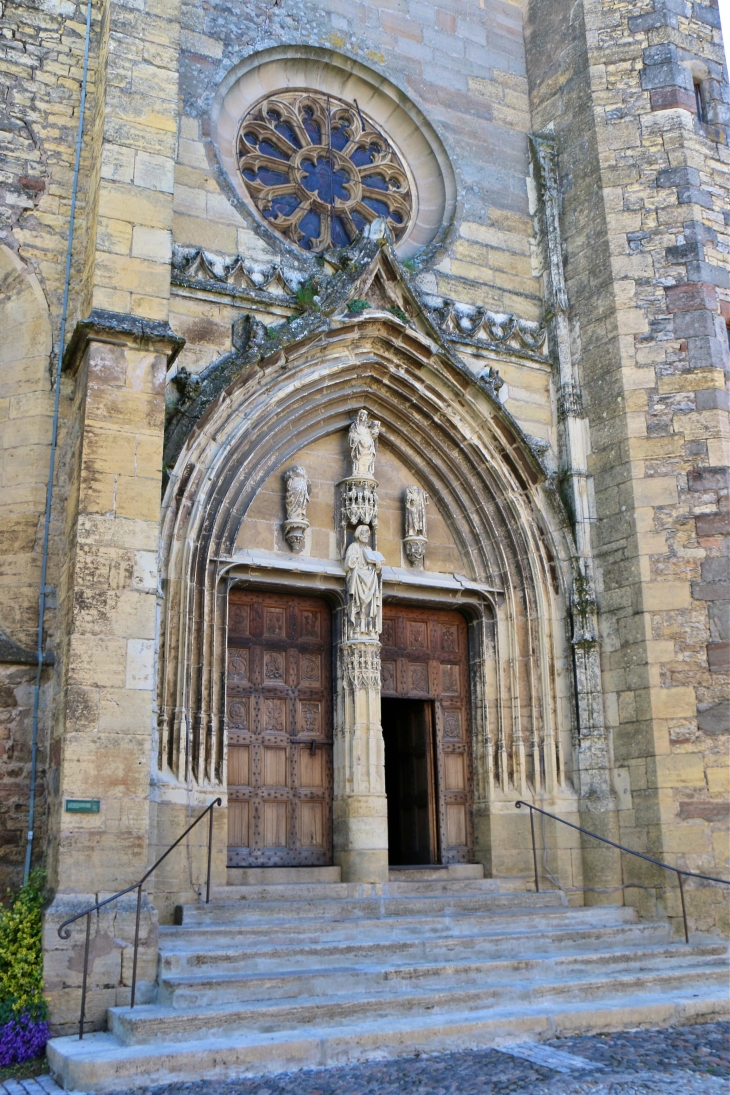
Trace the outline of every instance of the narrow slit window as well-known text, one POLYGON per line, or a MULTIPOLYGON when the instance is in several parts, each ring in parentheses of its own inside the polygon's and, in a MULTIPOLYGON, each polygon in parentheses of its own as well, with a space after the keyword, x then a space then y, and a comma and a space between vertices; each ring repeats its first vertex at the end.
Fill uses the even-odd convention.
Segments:
POLYGON ((704 102, 702 85, 701 81, 694 81, 694 87, 697 119, 702 123, 706 123, 706 119, 704 102))

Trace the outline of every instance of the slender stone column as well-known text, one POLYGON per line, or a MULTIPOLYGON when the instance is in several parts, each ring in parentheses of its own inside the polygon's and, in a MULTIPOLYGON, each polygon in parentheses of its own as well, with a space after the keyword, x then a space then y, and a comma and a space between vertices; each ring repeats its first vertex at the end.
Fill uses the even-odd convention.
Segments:
POLYGON ((388 872, 387 802, 385 793, 383 736, 380 721, 380 642, 376 640, 362 642, 347 640, 342 643, 340 651, 340 688, 335 745, 334 790, 334 859, 341 866, 343 880, 363 882, 387 881, 388 872))
POLYGON ((379 423, 368 420, 366 411, 360 410, 349 431, 353 474, 340 484, 340 515, 341 547, 346 571, 347 603, 342 615, 337 712, 334 748, 334 860, 341 866, 343 881, 386 882, 388 875, 387 802, 385 792, 384 748, 380 718, 380 634, 382 627, 382 556, 377 550, 378 499, 374 468, 379 423))
MULTIPOLYGON (((618 828, 615 798, 611 782, 610 760, 603 706, 598 619, 591 534, 591 509, 589 501, 587 428, 577 368, 573 358, 568 316, 569 304, 565 282, 559 212, 558 178, 555 142, 550 136, 540 135, 531 137, 535 174, 542 205, 549 327, 555 360, 561 465, 572 512, 576 552, 573 562, 573 585, 571 602, 578 733, 576 748, 578 790, 582 824, 606 838, 617 840, 618 828)), ((584 874, 587 885, 610 888, 621 884, 620 853, 587 838, 583 848, 584 874)), ((587 902, 611 902, 616 897, 587 894, 587 902)))

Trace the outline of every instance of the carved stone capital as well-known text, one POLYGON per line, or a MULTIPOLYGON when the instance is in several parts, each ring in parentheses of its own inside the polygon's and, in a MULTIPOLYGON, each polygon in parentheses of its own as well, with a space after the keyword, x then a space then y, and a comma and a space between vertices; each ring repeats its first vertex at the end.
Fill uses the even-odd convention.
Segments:
POLYGON ((574 383, 570 382, 561 385, 558 391, 557 407, 558 413, 558 417, 562 420, 568 417, 583 417, 584 412, 583 407, 581 391, 574 383))
POLYGON ((379 690, 381 681, 380 656, 380 645, 379 641, 361 642, 346 641, 341 645, 342 667, 343 679, 346 687, 354 690, 358 689, 379 690))

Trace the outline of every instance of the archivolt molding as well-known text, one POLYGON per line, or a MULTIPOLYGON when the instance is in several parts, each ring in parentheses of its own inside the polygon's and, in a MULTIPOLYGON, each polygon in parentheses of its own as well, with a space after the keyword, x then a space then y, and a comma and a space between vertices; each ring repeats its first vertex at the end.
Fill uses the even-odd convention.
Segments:
MULTIPOLYGON (((411 342, 428 356, 438 355, 447 366, 463 374, 466 383, 477 383, 494 399, 503 384, 497 369, 475 358, 474 367, 468 366, 457 352, 453 342, 463 339, 438 324, 438 313, 432 312, 408 277, 395 252, 390 232, 384 221, 376 219, 354 246, 330 256, 330 275, 297 282, 295 272, 280 273, 284 283, 294 287, 300 308, 284 321, 269 328, 250 316, 233 325, 233 349, 195 377, 181 369, 174 380, 179 399, 170 408, 171 417, 166 434, 165 465, 172 468, 192 427, 237 377, 247 376, 257 368, 266 369, 270 363, 295 360, 302 347, 317 339, 328 341, 344 326, 349 329, 360 321, 364 330, 378 314, 387 316, 391 328, 401 326, 395 338, 406 346, 411 342)), ((507 411, 500 409, 499 417, 512 423, 507 434, 522 438, 515 448, 515 457, 530 482, 535 482, 544 475, 540 451, 529 443, 507 411)), ((199 252, 187 268, 186 278, 209 266, 199 252)), ((512 322, 504 328, 511 338, 517 325, 512 322)))
MULTIPOLYGON (((161 683, 162 726, 160 763, 193 783, 217 785, 224 777, 223 707, 224 703, 227 583, 221 577, 223 559, 229 568, 240 526, 255 495, 271 472, 286 465, 304 446, 349 427, 353 412, 362 407, 381 422, 380 445, 391 449, 442 508, 464 560, 468 578, 504 591, 482 617, 475 715, 475 747, 482 757, 478 799, 526 793, 528 786, 556 791, 564 773, 558 727, 571 725, 566 609, 573 549, 566 521, 538 461, 491 389, 421 331, 413 329, 388 312, 372 310, 309 332, 231 372, 227 383, 195 413, 177 450, 164 502, 163 572, 165 596, 161 683), (481 679, 491 672, 494 687, 481 679)), ((381 273, 388 248, 380 250, 381 273)))

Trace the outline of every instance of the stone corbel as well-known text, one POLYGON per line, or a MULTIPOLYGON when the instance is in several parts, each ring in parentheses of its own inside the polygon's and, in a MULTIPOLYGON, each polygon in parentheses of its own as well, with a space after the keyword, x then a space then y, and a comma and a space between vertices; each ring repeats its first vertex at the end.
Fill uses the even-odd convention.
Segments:
POLYGON ((75 376, 89 343, 98 342, 127 347, 133 345, 140 349, 166 355, 168 369, 185 345, 185 339, 175 333, 167 322, 151 320, 126 313, 118 313, 101 309, 92 309, 87 318, 77 323, 64 352, 63 371, 75 376))

